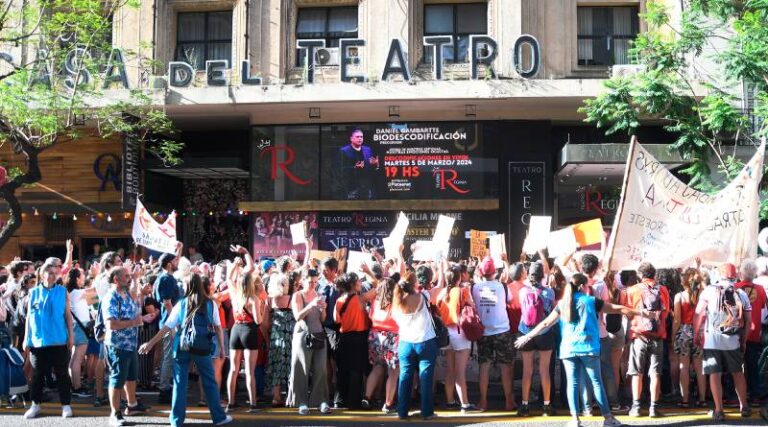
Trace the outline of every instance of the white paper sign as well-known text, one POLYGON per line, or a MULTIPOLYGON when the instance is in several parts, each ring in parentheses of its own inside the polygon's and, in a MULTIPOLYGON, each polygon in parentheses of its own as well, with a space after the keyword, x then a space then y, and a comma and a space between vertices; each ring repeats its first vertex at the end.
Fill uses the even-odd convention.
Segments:
POLYGON ((576 251, 578 245, 572 227, 567 227, 562 229, 551 232, 548 237, 548 252, 549 256, 557 258, 558 257, 567 255, 576 251))
POLYGON ((176 251, 177 240, 176 237, 176 213, 172 212, 163 224, 159 224, 144 207, 141 201, 137 199, 136 207, 132 231, 132 236, 136 244, 147 247, 149 249, 161 252, 174 254, 176 251))
POLYGON ((399 248, 400 242, 396 241, 391 237, 384 237, 382 240, 385 252, 385 259, 394 259, 399 258, 399 248))
POLYGON ((398 220, 393 230, 388 237, 384 238, 383 243, 385 251, 385 257, 388 259, 394 259, 400 257, 400 247, 403 243, 407 230, 409 224, 409 220, 403 212, 399 212, 398 220))
POLYGON ((490 255, 494 262, 494 263, 497 268, 503 266, 503 261, 501 257, 501 254, 506 252, 506 245, 505 236, 503 233, 489 237, 489 247, 490 255))
POLYGON ((347 256, 347 261, 346 265, 347 269, 347 272, 357 272, 361 271, 361 265, 371 262, 371 254, 358 251, 353 251, 349 250, 347 256))
POLYGON ((531 216, 529 222, 529 231, 524 243, 523 250, 529 254, 534 254, 541 249, 546 248, 551 226, 552 216, 531 216))
POLYGON ((435 242, 431 241, 423 241, 415 241, 412 247, 412 252, 413 260, 418 261, 431 261, 435 259, 438 251, 438 246, 435 242))
POLYGON ((752 158, 731 182, 717 194, 707 194, 690 187, 678 179, 637 142, 632 143, 625 174, 626 185, 622 190, 622 196, 605 257, 610 260, 608 268, 614 270, 635 268, 642 262, 650 262, 657 268, 676 268, 692 265, 696 257, 711 263, 729 262, 739 265, 744 258, 755 258, 757 249, 759 198, 758 190, 762 175, 765 142, 763 141, 752 158))
POLYGON ((302 222, 291 224, 290 226, 291 236, 292 234, 293 245, 305 244, 306 240, 306 221, 300 221, 302 222))
POLYGON ((451 233, 455 222, 455 218, 448 216, 440 215, 435 230, 432 240, 434 242, 441 244, 450 240, 451 233))

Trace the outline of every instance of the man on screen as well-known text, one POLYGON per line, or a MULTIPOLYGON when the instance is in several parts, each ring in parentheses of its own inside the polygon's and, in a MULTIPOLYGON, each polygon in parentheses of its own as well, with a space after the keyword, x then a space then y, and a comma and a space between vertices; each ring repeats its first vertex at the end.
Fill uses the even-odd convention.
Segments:
POLYGON ((346 199, 371 199, 375 198, 375 194, 373 185, 374 181, 374 170, 379 170, 379 160, 378 156, 374 156, 371 147, 364 145, 364 136, 363 131, 359 128, 355 128, 350 133, 349 140, 349 144, 340 149, 341 166, 344 182, 345 195, 346 199))

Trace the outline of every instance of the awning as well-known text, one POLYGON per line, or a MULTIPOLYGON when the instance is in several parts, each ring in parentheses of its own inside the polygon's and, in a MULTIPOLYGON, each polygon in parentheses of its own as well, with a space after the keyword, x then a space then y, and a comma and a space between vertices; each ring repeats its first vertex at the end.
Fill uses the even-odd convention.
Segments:
MULTIPOLYGON (((560 184, 585 184, 599 182, 616 181, 620 182, 625 169, 629 148, 628 144, 566 144, 560 152, 556 177, 556 182, 560 184)), ((650 152, 653 156, 668 168, 672 169, 684 164, 684 161, 676 151, 670 151, 668 144, 643 144, 644 148, 650 152)))

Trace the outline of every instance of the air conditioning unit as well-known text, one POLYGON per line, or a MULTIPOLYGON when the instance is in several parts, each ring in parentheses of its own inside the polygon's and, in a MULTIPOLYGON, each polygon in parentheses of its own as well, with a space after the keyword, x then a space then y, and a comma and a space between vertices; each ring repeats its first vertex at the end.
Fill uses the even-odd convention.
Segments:
POLYGON ((338 66, 340 62, 339 59, 340 53, 339 48, 320 48, 315 51, 315 57, 314 64, 318 66, 338 66))
POLYGON ((644 65, 628 64, 623 64, 621 65, 613 65, 611 68, 611 77, 614 78, 619 77, 621 78, 630 76, 638 73, 644 71, 644 65))

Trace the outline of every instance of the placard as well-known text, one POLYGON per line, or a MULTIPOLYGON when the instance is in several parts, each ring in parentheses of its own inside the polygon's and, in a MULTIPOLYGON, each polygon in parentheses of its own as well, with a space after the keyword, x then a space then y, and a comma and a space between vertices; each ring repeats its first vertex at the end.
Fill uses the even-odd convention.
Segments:
POLYGON ((369 264, 371 261, 371 254, 363 252, 350 250, 347 254, 347 273, 355 272, 353 273, 360 273, 362 264, 369 264))
POLYGON ((595 244, 602 243, 604 239, 604 233, 601 220, 597 218, 592 220, 579 223, 572 226, 576 240, 580 247, 583 247, 595 244))
POLYGON ((551 227, 552 216, 531 216, 529 223, 529 230, 524 243, 523 250, 529 254, 534 254, 538 251, 546 247, 551 227))
POLYGON ((290 225, 290 230, 292 238, 293 245, 303 244, 307 241, 306 236, 306 221, 302 221, 297 223, 290 225))
POLYGON ((548 243, 547 247, 549 256, 557 258, 563 256, 573 253, 578 249, 578 244, 573 230, 570 226, 559 230, 554 231, 549 234, 548 243))
POLYGON ((482 259, 485 255, 487 251, 486 240, 487 242, 487 234, 483 231, 476 230, 472 229, 474 230, 470 230, 470 256, 475 257, 482 259))
POLYGON ((310 253, 310 257, 311 259, 315 259, 321 262, 326 258, 328 257, 332 257, 333 256, 333 252, 329 251, 317 250, 312 249, 310 253))
POLYGON ((412 257, 414 261, 431 261, 435 259, 437 255, 438 251, 438 245, 432 241, 421 240, 413 243, 412 248, 412 257))
POLYGON ((506 242, 504 234, 497 234, 489 238, 489 245, 490 255, 494 262, 497 267, 503 266, 503 261, 501 255, 506 252, 506 242))
POLYGON ((435 230, 432 241, 438 243, 436 244, 441 244, 450 240, 452 230, 455 222, 455 218, 448 216, 444 215, 440 215, 435 230))

